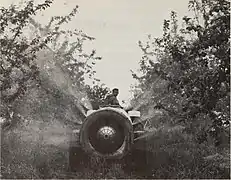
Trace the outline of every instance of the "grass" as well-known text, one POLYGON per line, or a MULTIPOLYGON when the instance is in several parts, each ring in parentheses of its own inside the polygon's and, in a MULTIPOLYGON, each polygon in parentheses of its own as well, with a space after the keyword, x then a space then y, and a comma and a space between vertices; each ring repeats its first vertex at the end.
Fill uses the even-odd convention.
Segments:
POLYGON ((68 171, 68 152, 66 127, 54 122, 46 126, 46 130, 39 130, 39 122, 37 125, 33 124, 3 133, 2 138, 2 145, 1 168, 2 178, 9 179, 23 179, 27 178, 31 179, 44 178, 48 179, 53 178, 61 179, 76 178, 163 178, 190 178, 225 179, 229 179, 229 164, 221 156, 219 160, 211 158, 203 158, 217 153, 216 149, 205 144, 199 145, 194 142, 191 137, 180 130, 172 130, 168 127, 157 130, 157 132, 139 141, 136 145, 136 149, 132 152, 131 156, 121 163, 115 162, 111 164, 93 159, 90 161, 89 166, 84 167, 82 172, 72 173, 68 171), (220 167, 221 163, 226 163, 226 167, 220 167), (52 141, 47 137, 58 140, 52 141))
POLYGON ((143 150, 148 152, 149 155, 146 163, 150 170, 152 174, 153 178, 190 178, 223 179, 229 179, 230 175, 229 166, 230 168, 229 157, 229 151, 220 156, 219 160, 214 158, 212 158, 209 160, 205 158, 209 156, 217 153, 221 154, 220 150, 208 144, 198 144, 194 141, 193 137, 183 131, 183 129, 174 127, 166 127, 160 128, 153 134, 141 140, 136 144, 137 148, 143 147, 143 150), (223 167, 220 165, 223 163, 223 167))

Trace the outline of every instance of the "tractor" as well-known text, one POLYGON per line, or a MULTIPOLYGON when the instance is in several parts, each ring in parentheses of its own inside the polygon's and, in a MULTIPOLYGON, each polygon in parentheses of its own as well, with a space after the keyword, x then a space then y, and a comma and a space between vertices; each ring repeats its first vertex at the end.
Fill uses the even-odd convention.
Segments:
POLYGON ((125 110, 119 106, 105 106, 95 110, 89 110, 87 111, 85 119, 81 125, 80 128, 74 129, 71 133, 69 152, 69 167, 73 169, 77 168, 78 170, 79 165, 84 165, 89 157, 96 157, 108 160, 120 160, 124 158, 132 150, 134 142, 141 136, 145 133, 145 121, 141 121, 140 116, 140 112, 131 110, 125 110))

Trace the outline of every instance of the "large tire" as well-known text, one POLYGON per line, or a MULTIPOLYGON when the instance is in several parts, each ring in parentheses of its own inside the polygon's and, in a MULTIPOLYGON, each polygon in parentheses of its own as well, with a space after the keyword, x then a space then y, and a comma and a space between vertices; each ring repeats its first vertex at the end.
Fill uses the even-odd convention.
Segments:
POLYGON ((82 126, 80 132, 80 143, 83 149, 86 153, 107 159, 120 159, 123 157, 131 150, 133 142, 133 129, 132 125, 131 120, 125 111, 121 109, 111 108, 104 108, 94 112, 87 117, 82 126))

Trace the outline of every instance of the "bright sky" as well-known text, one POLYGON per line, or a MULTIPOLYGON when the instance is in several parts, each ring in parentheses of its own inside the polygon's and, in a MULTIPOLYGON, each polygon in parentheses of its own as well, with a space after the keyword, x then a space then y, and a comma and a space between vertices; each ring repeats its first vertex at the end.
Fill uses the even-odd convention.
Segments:
MULTIPOLYGON (((151 36, 157 37, 162 34, 162 27, 164 19, 168 18, 172 9, 177 12, 180 18, 188 13, 188 0, 96 0, 98 1, 90 0, 56 0, 53 5, 49 8, 41 19, 44 21, 49 20, 51 15, 63 15, 71 11, 71 10, 76 4, 79 5, 79 13, 75 19, 68 25, 68 28, 73 28, 81 29, 87 34, 96 38, 95 42, 88 44, 86 48, 91 48, 96 49, 97 55, 104 58, 95 65, 96 77, 98 78, 110 88, 117 87, 120 89, 119 100, 127 99, 129 96, 129 89, 131 84, 134 83, 130 70, 135 70, 139 67, 138 63, 142 55, 137 43, 139 40, 144 41, 149 33, 153 35, 151 36)), ((16 3, 21 0, 0 0, 0 5, 6 6, 12 3, 16 3)))

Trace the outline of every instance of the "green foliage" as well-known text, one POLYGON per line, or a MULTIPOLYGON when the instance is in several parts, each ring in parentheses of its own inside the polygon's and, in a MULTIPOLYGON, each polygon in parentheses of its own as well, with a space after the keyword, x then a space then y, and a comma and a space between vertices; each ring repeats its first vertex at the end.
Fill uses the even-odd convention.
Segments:
POLYGON ((150 35, 146 44, 139 42, 139 46, 143 52, 143 56, 140 62, 140 71, 144 74, 140 77, 134 74, 134 77, 139 80, 141 87, 145 93, 148 88, 153 97, 151 101, 158 108, 163 109, 175 116, 178 122, 184 122, 192 128, 194 123, 203 125, 202 130, 208 132, 213 127, 219 129, 225 124, 229 124, 229 111, 230 105, 228 100, 230 96, 229 92, 230 88, 230 63, 229 59, 230 49, 230 42, 229 38, 230 34, 230 5, 228 1, 224 0, 202 1, 199 0, 189 1, 189 8, 195 13, 195 17, 183 17, 183 27, 180 29, 177 21, 177 14, 174 12, 171 13, 171 20, 164 20, 163 32, 163 36, 159 38, 152 38, 150 35), (199 114, 203 116, 207 116, 210 118, 198 118, 199 114), (222 114, 222 117, 217 114, 222 114))
MULTIPOLYGON (((0 69, 0 78, 1 100, 1 106, 5 105, 5 109, 10 109, 13 102, 17 99, 21 97, 25 92, 28 87, 28 82, 32 80, 36 80, 38 76, 38 68, 35 63, 36 54, 40 49, 44 48, 47 43, 51 40, 51 35, 46 36, 45 38, 37 37, 30 40, 26 39, 23 34, 23 30, 27 27, 29 22, 29 18, 36 14, 37 12, 45 9, 51 5, 52 1, 47 0, 43 3, 35 6, 33 1, 29 1, 23 9, 20 9, 13 5, 7 9, 3 7, 0 8, 0 69)), ((7 110, 5 113, 5 117, 9 118, 11 112, 7 110)))
POLYGON ((87 86, 86 85, 86 90, 88 97, 92 104, 93 108, 94 109, 98 109, 99 106, 104 104, 104 102, 106 95, 108 95, 110 91, 111 90, 103 85, 94 85, 93 87, 87 86))
POLYGON ((33 32, 38 35, 46 35, 51 33, 54 34, 53 40, 47 45, 50 52, 47 54, 52 54, 52 59, 48 64, 48 60, 43 64, 42 68, 46 70, 51 69, 53 65, 61 69, 62 73, 66 75, 71 82, 71 86, 76 87, 74 88, 79 88, 84 85, 84 79, 87 77, 95 80, 94 77, 95 71, 92 70, 92 67, 95 65, 96 61, 101 59, 101 57, 96 56, 96 51, 94 50, 89 54, 84 51, 83 46, 85 41, 91 41, 95 39, 87 35, 82 31, 77 29, 71 30, 64 30, 63 27, 67 20, 70 21, 72 16, 74 16, 77 12, 78 6, 76 6, 71 13, 67 16, 56 16, 51 18, 47 25, 43 25, 37 22, 36 23, 33 19, 29 19, 32 25, 33 32))
MULTIPOLYGON (((95 39, 87 35, 82 31, 77 29, 71 30, 64 30, 61 25, 67 22, 63 20, 67 16, 57 16, 51 18, 47 25, 43 25, 36 22, 32 19, 30 21, 32 25, 32 31, 36 34, 41 35, 45 35, 50 33, 54 34, 53 42, 48 43, 46 51, 40 51, 37 61, 41 70, 43 75, 43 79, 42 86, 47 89, 51 88, 51 81, 53 86, 54 86, 68 95, 70 95, 81 104, 84 104, 81 99, 89 100, 88 93, 90 86, 86 85, 85 80, 87 78, 91 79, 94 83, 100 81, 93 77, 95 73, 93 67, 97 61, 102 59, 96 55, 96 51, 92 50, 90 53, 86 53, 83 47, 85 41, 91 41, 95 39), (50 81, 48 84, 44 83, 46 78, 50 81)), ((77 11, 78 6, 77 5, 69 15, 74 16, 77 11)), ((87 105, 89 109, 91 105, 87 105)), ((93 92, 94 86, 92 90, 93 92)))
POLYGON ((78 6, 74 7, 72 11, 67 16, 55 16, 51 18, 47 25, 43 25, 35 21, 33 18, 40 10, 44 10, 52 4, 52 1, 46 1, 41 4, 35 5, 33 1, 28 1, 24 7, 20 9, 15 5, 10 6, 8 9, 2 7, 0 17, 1 15, 0 25, 1 29, 0 50, 1 59, 0 64, 1 69, 0 74, 1 104, 1 119, 9 121, 18 119, 15 116, 17 111, 16 104, 23 100, 22 98, 28 90, 35 88, 43 88, 48 93, 52 93, 55 97, 56 91, 64 91, 60 94, 66 94, 66 97, 72 97, 80 103, 80 99, 86 96, 84 79, 88 77, 96 81, 92 67, 94 66, 96 60, 100 60, 102 58, 96 56, 96 51, 94 50, 88 54, 84 51, 83 46, 84 42, 88 40, 94 40, 94 38, 87 35, 83 32, 77 29, 71 30, 64 30, 63 26, 70 21, 77 13, 78 6))

